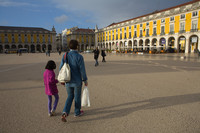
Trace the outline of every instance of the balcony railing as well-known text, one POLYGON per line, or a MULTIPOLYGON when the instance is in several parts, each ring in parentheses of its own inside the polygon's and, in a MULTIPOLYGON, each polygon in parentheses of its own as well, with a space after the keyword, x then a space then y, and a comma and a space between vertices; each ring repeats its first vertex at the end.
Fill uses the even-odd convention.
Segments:
POLYGON ((146 37, 149 37, 149 34, 146 34, 146 37))
POLYGON ((161 32, 160 35, 165 35, 165 33, 163 32, 161 32))
POLYGON ((157 36, 157 33, 153 33, 152 37, 153 36, 157 36))
POLYGON ((180 30, 179 33, 182 34, 180 33, 185 33, 185 30, 180 30))
POLYGON ((140 38, 144 36, 140 35, 139 38, 140 36, 140 38))
POLYGON ((174 34, 174 31, 170 31, 169 34, 170 35, 174 34))
POLYGON ((192 29, 189 31, 194 32, 198 32, 198 29, 192 29))
POLYGON ((134 34, 134 38, 137 38, 136 34, 135 36, 134 34))

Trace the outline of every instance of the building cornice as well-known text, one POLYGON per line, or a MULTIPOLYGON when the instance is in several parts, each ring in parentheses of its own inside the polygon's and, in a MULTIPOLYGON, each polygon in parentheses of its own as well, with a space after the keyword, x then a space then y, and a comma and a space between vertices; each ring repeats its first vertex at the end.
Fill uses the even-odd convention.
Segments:
POLYGON ((121 28, 127 26, 134 26, 132 25, 148 22, 154 20, 156 20, 168 17, 177 15, 178 14, 182 14, 188 12, 194 11, 200 9, 200 0, 194 0, 190 2, 189 2, 173 7, 165 9, 158 11, 156 11, 152 13, 141 16, 127 20, 116 23, 112 23, 112 24, 108 26, 98 30, 99 31, 95 33, 97 33, 105 31, 113 30, 119 28, 121 28))

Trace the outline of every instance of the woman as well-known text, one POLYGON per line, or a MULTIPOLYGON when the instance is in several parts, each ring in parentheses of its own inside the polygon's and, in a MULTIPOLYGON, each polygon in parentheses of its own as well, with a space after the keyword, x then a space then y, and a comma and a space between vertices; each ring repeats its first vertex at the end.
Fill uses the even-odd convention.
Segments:
POLYGON ((61 61, 60 68, 60 70, 65 62, 65 61, 67 57, 68 61, 71 71, 71 78, 70 82, 66 83, 65 84, 68 95, 63 111, 62 117, 62 121, 65 122, 66 122, 66 117, 69 115, 73 99, 75 99, 75 112, 74 116, 77 117, 83 115, 84 113, 81 109, 81 96, 82 80, 84 83, 86 87, 88 85, 87 78, 83 56, 79 54, 77 50, 78 46, 78 41, 74 40, 71 40, 69 43, 70 52, 65 55, 65 53, 63 56, 61 61))
POLYGON ((102 62, 106 62, 105 59, 106 54, 104 49, 102 49, 101 54, 102 58, 103 56, 102 62))
POLYGON ((98 61, 99 53, 98 47, 95 47, 97 48, 93 51, 94 53, 94 58, 96 62, 95 63, 95 67, 99 65, 98 61))

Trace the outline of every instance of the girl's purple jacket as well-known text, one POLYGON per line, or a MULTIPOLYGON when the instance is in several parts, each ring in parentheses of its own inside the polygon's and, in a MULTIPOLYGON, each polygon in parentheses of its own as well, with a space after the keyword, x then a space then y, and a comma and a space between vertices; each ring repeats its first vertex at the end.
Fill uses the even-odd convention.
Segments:
POLYGON ((55 79, 55 74, 53 70, 50 70, 46 69, 43 75, 44 82, 45 88, 45 93, 48 95, 54 95, 58 93, 58 91, 56 83, 58 83, 58 80, 55 79))

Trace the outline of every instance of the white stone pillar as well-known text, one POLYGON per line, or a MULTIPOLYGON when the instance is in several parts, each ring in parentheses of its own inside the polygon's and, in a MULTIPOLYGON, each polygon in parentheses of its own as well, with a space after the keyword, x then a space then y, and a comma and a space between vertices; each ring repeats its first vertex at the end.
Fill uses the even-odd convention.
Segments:
POLYGON ((177 51, 178 49, 178 40, 179 42, 178 37, 175 37, 174 47, 177 51))
POLYGON ((200 38, 198 36, 198 49, 200 52, 200 38))
POLYGON ((134 41, 132 41, 132 49, 134 49, 134 41))
POLYGON ((186 39, 185 44, 186 42, 185 47, 185 53, 189 53, 189 46, 190 48, 189 44, 190 46, 189 42, 189 38, 187 36, 186 39))
POLYGON ((169 46, 168 42, 168 38, 165 38, 166 42, 165 46, 165 50, 169 49, 168 48, 168 44, 169 46))

